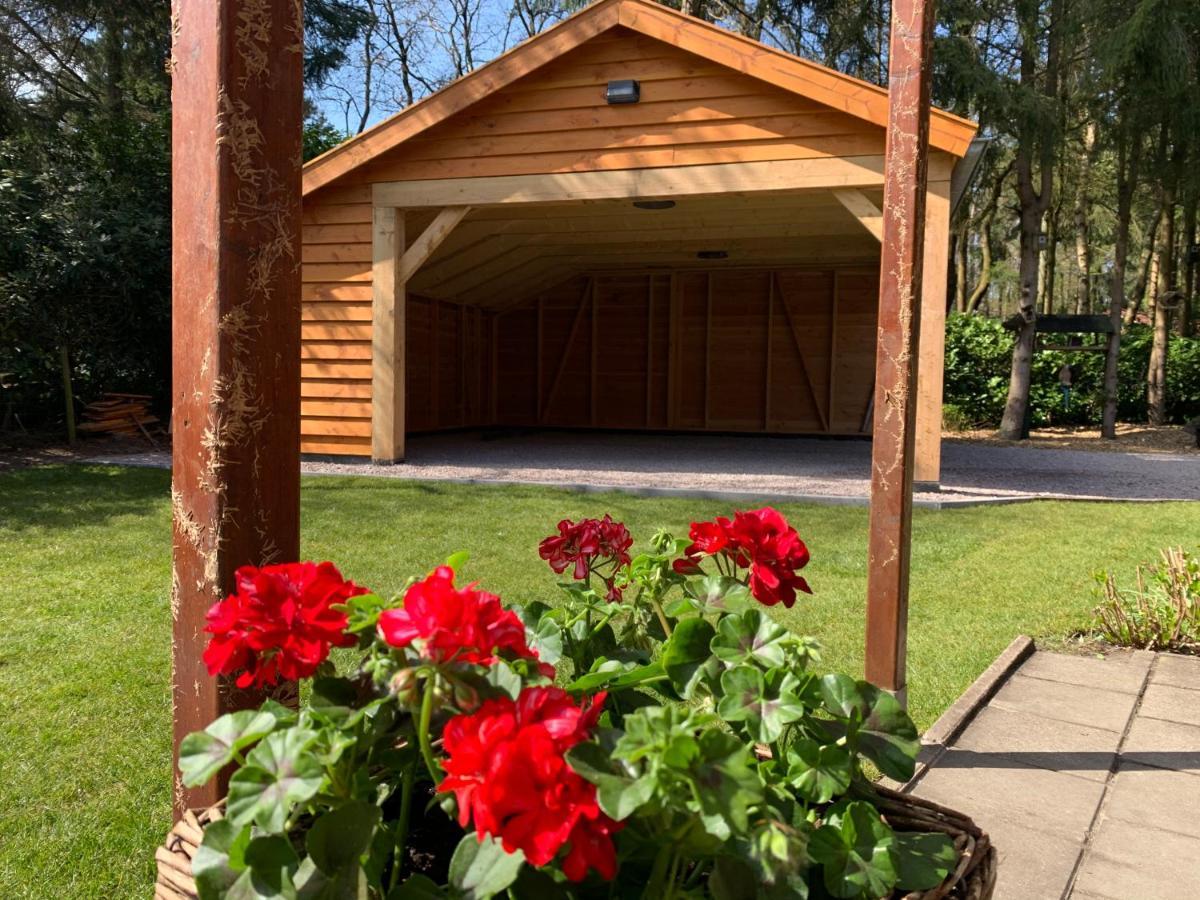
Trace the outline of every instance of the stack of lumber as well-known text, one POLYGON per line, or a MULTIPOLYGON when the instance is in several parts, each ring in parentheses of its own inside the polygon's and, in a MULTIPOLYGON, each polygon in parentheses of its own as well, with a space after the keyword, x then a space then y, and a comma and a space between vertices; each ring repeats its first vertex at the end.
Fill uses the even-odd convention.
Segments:
POLYGON ((152 440, 146 426, 159 422, 157 418, 150 414, 148 407, 151 399, 149 395, 121 393, 105 393, 101 399, 89 404, 83 411, 79 431, 134 436, 141 435, 152 440))

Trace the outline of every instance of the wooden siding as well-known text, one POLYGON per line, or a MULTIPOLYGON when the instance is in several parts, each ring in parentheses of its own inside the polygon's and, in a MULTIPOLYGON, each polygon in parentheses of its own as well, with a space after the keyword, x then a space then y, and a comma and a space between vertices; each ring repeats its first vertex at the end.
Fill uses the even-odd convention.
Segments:
POLYGON ((498 391, 496 420, 499 425, 841 434, 862 434, 872 386, 878 270, 872 265, 834 269, 803 268, 624 273, 577 277, 522 307, 500 314, 497 320, 498 391))
POLYGON ((527 174, 879 154, 883 153, 884 130, 860 118, 736 72, 724 66, 622 27, 593 39, 356 170, 343 183, 527 174), (607 81, 632 78, 641 83, 640 103, 610 106, 603 99, 607 81))
MULTIPOLYGON (((371 207, 352 192, 323 192, 319 203, 306 199, 302 235, 301 449, 303 453, 371 456, 371 352, 372 293, 371 274, 371 207)), ((492 376, 491 335, 492 315, 480 309, 411 295, 406 305, 408 336, 407 376, 408 382, 407 429, 416 432, 483 424, 490 415, 492 376)), ((413 230, 418 234, 424 222, 417 222, 413 230)))

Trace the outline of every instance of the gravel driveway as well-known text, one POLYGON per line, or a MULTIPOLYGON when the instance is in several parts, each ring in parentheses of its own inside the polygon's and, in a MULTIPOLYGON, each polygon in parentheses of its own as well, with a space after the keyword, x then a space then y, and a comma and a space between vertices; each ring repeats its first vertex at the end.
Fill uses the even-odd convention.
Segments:
MULTIPOLYGON (((409 437, 409 461, 388 467, 328 458, 304 462, 306 474, 335 474, 490 483, 509 482, 563 486, 584 490, 625 489, 645 494, 677 494, 745 499, 805 499, 834 503, 865 503, 869 492, 870 441, 835 439, 543 432, 522 434, 459 433, 409 437)), ((917 505, 940 507, 1041 498, 1105 500, 1200 500, 1200 453, 1121 453, 997 446, 949 441, 943 445, 943 478, 941 491, 916 494, 917 505)), ((91 461, 149 465, 168 465, 165 453, 94 456, 91 461)))

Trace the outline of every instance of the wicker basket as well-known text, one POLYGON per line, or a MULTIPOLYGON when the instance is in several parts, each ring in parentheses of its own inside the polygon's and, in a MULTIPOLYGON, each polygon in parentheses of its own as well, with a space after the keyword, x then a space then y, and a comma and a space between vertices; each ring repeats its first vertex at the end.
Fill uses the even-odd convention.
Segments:
MULTIPOLYGON (((996 852, 988 837, 969 817, 920 798, 876 786, 875 804, 891 827, 898 831, 943 832, 953 838, 959 857, 959 865, 943 884, 932 890, 905 894, 900 900, 992 900, 996 878, 996 852)), ((156 850, 157 875, 154 900, 199 900, 191 871, 191 861, 202 839, 204 826, 223 817, 220 805, 195 813, 189 811, 171 830, 164 845, 156 850)))
POLYGON ((903 900, 992 900, 995 886, 997 867, 997 853, 988 836, 967 816, 922 798, 896 792, 876 785, 874 803, 890 826, 897 831, 922 832, 944 832, 953 839, 959 859, 958 866, 939 887, 929 890, 903 895, 903 900))

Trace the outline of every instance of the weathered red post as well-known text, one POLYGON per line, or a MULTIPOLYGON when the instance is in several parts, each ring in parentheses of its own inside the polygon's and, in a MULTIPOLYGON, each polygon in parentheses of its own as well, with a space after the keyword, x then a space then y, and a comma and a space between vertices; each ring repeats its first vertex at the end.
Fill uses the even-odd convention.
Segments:
POLYGON ((933 20, 933 0, 893 0, 889 60, 889 119, 886 148, 874 414, 867 599, 866 679, 903 696, 906 686, 906 645, 919 326, 930 109, 931 51, 933 20))
MULTIPOLYGON (((175 751, 183 735, 201 728, 222 712, 255 701, 208 677, 202 661, 206 609, 232 587, 233 573, 240 565, 297 559, 299 516, 299 232, 303 32, 300 0, 173 0, 173 478, 173 690, 175 751)), ((175 780, 175 811, 216 802, 220 786, 186 790, 175 780)))

